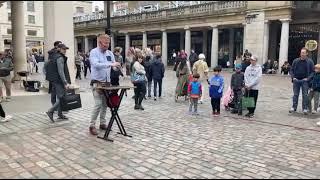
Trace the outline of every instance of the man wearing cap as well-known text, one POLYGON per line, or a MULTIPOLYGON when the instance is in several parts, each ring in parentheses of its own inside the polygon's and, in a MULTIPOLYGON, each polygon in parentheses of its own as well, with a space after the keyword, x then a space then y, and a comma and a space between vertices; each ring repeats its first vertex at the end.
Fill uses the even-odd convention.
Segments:
POLYGON ((53 115, 54 111, 58 110, 58 115, 60 120, 61 119, 67 120, 68 118, 62 114, 61 106, 60 101, 61 103, 61 99, 65 94, 65 90, 69 88, 71 83, 70 75, 69 72, 67 64, 66 50, 70 48, 63 44, 59 44, 57 47, 57 53, 52 53, 52 58, 48 63, 46 75, 46 80, 47 80, 52 83, 53 89, 53 90, 56 94, 56 101, 55 103, 46 113, 52 122, 54 122, 53 117, 53 115))
POLYGON ((262 70, 261 66, 257 64, 257 56, 251 56, 250 61, 251 62, 250 66, 247 67, 244 74, 245 84, 246 91, 245 96, 253 97, 254 98, 255 106, 254 108, 248 108, 248 112, 249 111, 245 116, 249 117, 250 118, 254 117, 254 114, 256 107, 258 97, 259 87, 262 75, 262 70))
MULTIPOLYGON (((52 61, 52 55, 55 53, 57 53, 58 45, 63 43, 60 41, 55 41, 54 44, 54 48, 53 48, 49 51, 48 52, 48 61, 45 62, 43 71, 45 75, 47 71, 48 63, 51 59, 52 61)), ((54 105, 56 101, 56 94, 53 90, 51 82, 49 82, 49 88, 48 93, 52 94, 51 95, 51 104, 54 105)))
POLYGON ((98 115, 100 114, 100 129, 105 130, 107 129, 105 115, 106 117, 106 99, 102 92, 97 89, 96 87, 103 84, 110 85, 111 80, 110 75, 111 71, 111 67, 121 67, 120 63, 115 61, 115 58, 112 52, 108 50, 110 42, 110 37, 106 34, 102 34, 97 37, 98 47, 91 50, 89 58, 91 66, 91 83, 95 104, 92 112, 90 124, 89 131, 92 135, 97 135, 98 133, 95 126, 98 115))

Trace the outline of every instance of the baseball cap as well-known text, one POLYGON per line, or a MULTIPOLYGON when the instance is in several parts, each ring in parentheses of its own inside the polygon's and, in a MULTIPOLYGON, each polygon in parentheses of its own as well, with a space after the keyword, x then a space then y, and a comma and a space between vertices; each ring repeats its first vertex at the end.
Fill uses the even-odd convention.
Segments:
POLYGON ((242 65, 240 64, 236 64, 235 67, 237 69, 241 69, 242 67, 242 65))
POLYGON ((69 47, 68 47, 64 44, 60 44, 59 43, 58 48, 65 49, 69 49, 69 47))
POLYGON ((54 46, 56 46, 62 43, 61 41, 55 41, 54 44, 54 46))

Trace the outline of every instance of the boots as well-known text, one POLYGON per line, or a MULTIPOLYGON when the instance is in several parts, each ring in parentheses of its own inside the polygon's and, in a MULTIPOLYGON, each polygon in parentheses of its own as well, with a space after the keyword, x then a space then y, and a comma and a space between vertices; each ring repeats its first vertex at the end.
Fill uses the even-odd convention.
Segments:
POLYGON ((142 102, 144 98, 144 96, 140 96, 139 99, 139 103, 138 101, 139 108, 140 110, 144 110, 144 109, 141 104, 142 104, 142 102))
POLYGON ((138 101, 139 103, 139 100, 137 96, 134 97, 135 101, 135 104, 134 109, 136 110, 140 109, 139 105, 138 101))

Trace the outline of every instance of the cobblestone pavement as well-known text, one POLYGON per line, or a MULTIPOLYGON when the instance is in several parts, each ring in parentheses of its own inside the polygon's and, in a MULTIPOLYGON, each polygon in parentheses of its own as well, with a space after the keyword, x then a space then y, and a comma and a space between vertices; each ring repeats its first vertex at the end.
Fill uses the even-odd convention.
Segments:
MULTIPOLYGON (((263 76, 263 82, 259 97, 256 118, 248 120, 242 117, 235 116, 223 111, 220 118, 212 118, 209 99, 199 105, 200 111, 200 116, 192 116, 187 114, 188 104, 181 99, 175 104, 173 94, 176 80, 173 72, 168 71, 164 85, 164 97, 158 101, 148 100, 144 102, 145 111, 133 111, 132 90, 126 96, 119 112, 128 134, 134 137, 126 137, 116 134, 118 130, 115 124, 110 135, 114 142, 108 142, 89 135, 88 128, 92 106, 91 94, 84 80, 80 86, 87 90, 82 94, 83 100, 83 108, 68 113, 69 120, 52 124, 42 111, 37 113, 37 109, 19 113, 19 109, 29 104, 23 104, 13 101, 8 103, 17 103, 17 111, 10 122, 0 124, 0 178, 320 178, 320 128, 315 126, 320 116, 287 115, 291 102, 291 84, 288 78, 275 76, 263 76)), ((227 88, 230 80, 230 73, 226 75, 227 88)))

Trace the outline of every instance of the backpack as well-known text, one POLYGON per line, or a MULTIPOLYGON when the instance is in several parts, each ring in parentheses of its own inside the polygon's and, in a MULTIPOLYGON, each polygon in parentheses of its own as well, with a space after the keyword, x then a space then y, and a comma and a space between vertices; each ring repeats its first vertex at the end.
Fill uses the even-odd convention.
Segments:
POLYGON ((40 81, 27 81, 23 80, 23 85, 25 89, 25 91, 30 92, 38 92, 41 90, 39 89, 41 85, 40 81))

